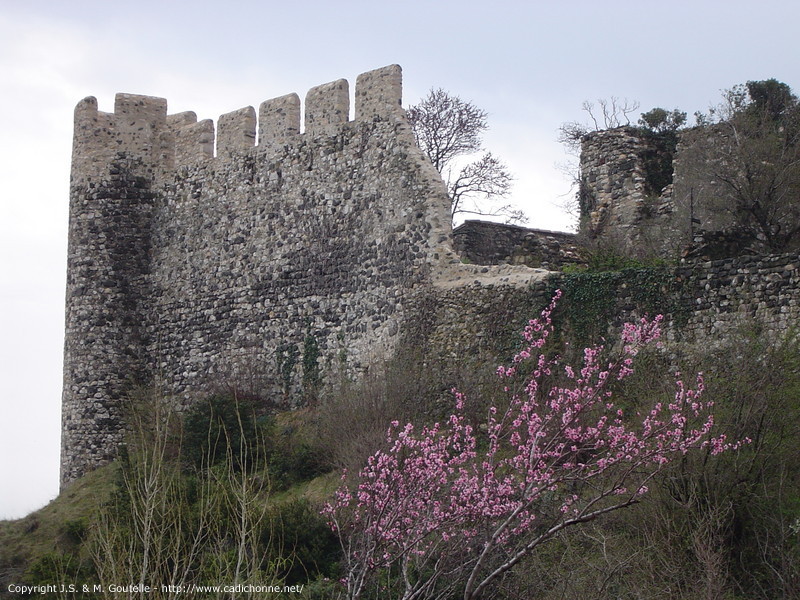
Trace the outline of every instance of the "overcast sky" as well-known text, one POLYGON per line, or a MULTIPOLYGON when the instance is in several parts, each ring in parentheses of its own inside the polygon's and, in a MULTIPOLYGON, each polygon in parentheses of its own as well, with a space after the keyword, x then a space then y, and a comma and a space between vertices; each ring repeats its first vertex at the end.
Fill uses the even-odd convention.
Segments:
POLYGON ((800 3, 785 1, 666 2, 630 1, 493 2, 417 0, 401 2, 364 1, 171 1, 0 0, 0 112, 3 116, 0 173, 0 518, 17 518, 47 503, 57 493, 68 191, 73 106, 85 96, 97 96, 101 110, 112 111, 116 91, 167 97, 170 113, 193 109, 201 120, 294 91, 303 96, 309 87, 344 77, 354 86, 358 73, 397 62, 404 70, 404 106, 415 102, 433 87, 442 87, 488 111, 491 128, 485 139, 487 148, 503 159, 516 178, 512 200, 529 214, 531 227, 567 230, 573 222, 560 208, 569 193, 569 180, 557 167, 569 159, 556 141, 559 124, 583 119, 582 101, 614 96, 640 101, 642 112, 656 106, 702 111, 720 98, 720 91, 737 83, 774 77, 800 90, 800 64, 797 37, 800 3))

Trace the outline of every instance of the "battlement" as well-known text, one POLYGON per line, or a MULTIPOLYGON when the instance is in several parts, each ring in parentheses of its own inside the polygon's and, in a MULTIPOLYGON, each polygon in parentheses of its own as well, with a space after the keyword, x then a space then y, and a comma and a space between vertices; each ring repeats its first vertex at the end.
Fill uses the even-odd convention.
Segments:
MULTIPOLYGON (((72 178, 73 184, 84 184, 103 177, 106 166, 121 155, 141 160, 144 167, 157 175, 218 157, 224 160, 257 147, 262 149, 294 142, 302 135, 335 135, 336 131, 349 122, 350 102, 349 85, 345 78, 311 88, 305 96, 304 134, 302 134, 300 98, 294 93, 264 101, 257 112, 251 105, 219 116, 216 130, 212 120, 197 121, 196 113, 189 112, 167 115, 167 99, 133 94, 117 94, 113 113, 99 111, 96 98, 88 97, 78 103, 75 113, 72 178)), ((392 65, 358 75, 355 93, 355 122, 403 118, 402 99, 402 71, 399 65, 392 65)))
POLYGON ((387 355, 400 339, 406 307, 416 287, 425 286, 455 259, 449 244, 450 202, 442 178, 416 144, 401 105, 401 68, 394 65, 359 75, 355 88, 355 119, 351 123, 349 83, 343 79, 309 89, 303 107, 297 94, 285 95, 221 115, 215 124, 188 111, 169 115, 165 99, 119 93, 113 114, 99 111, 96 98, 86 98, 76 107, 70 209, 62 418, 62 477, 65 484, 113 457, 125 431, 125 399, 133 387, 163 381, 165 396, 178 407, 187 406, 238 372, 258 373, 257 393, 276 402, 303 386, 303 364, 281 364, 282 356, 297 356, 309 334, 318 342, 321 375, 360 372, 377 356, 387 355))

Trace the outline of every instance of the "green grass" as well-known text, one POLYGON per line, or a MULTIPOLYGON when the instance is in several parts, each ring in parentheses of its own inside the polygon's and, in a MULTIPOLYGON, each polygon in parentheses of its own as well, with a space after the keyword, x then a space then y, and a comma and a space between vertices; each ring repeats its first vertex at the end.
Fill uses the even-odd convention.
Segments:
MULTIPOLYGON (((94 519, 104 505, 109 501, 117 483, 117 464, 113 463, 89 473, 74 483, 46 506, 20 519, 0 521, 0 589, 5 590, 9 584, 24 581, 26 570, 40 559, 48 555, 72 554, 78 548, 82 559, 86 550, 77 536, 91 527, 94 519)), ((313 479, 292 484, 285 487, 273 485, 273 492, 264 498, 265 503, 278 507, 299 500, 308 500, 314 508, 332 496, 339 483, 339 476, 335 473, 327 473, 313 479)), ((275 415, 275 430, 291 432, 287 435, 295 439, 306 440, 312 437, 309 431, 310 412, 305 409, 275 415)), ((279 439, 282 444, 287 440, 279 439)))
POLYGON ((47 553, 67 549, 74 543, 70 538, 68 531, 68 525, 82 520, 88 524, 103 503, 107 501, 113 488, 114 473, 115 465, 107 465, 84 476, 44 507, 20 519, 0 521, 0 589, 5 589, 8 583, 20 581, 22 574, 30 563, 47 553))

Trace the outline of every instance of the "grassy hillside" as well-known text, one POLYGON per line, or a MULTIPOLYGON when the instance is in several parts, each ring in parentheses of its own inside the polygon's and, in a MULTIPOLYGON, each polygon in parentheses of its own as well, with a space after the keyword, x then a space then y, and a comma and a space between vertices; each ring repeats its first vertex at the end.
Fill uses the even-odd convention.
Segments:
MULTIPOLYGON (((453 406, 449 388, 455 380, 466 394, 468 416, 479 431, 485 424, 487 404, 499 398, 492 359, 473 357, 476 367, 452 372, 433 372, 406 358, 375 368, 360 383, 346 382, 331 387, 302 411, 274 412, 263 399, 220 395, 209 397, 181 417, 169 412, 159 398, 147 394, 132 403, 132 423, 137 423, 118 462, 89 474, 44 508, 21 520, 0 523, 0 590, 10 583, 46 584, 61 580, 99 582, 133 581, 143 564, 153 579, 173 581, 178 569, 187 582, 243 582, 303 584, 303 598, 340 598, 341 546, 318 511, 339 484, 341 467, 353 474, 382 443, 390 420, 422 424, 441 419, 453 406), (144 514, 149 514, 154 534, 144 543, 144 514)), ((734 335, 712 347, 677 346, 637 355, 634 374, 614 389, 620 405, 631 408, 672 397, 675 370, 705 373, 707 399, 713 400, 717 427, 734 439, 753 439, 744 449, 712 459, 706 454, 685 457, 650 482, 650 493, 637 506, 557 536, 518 566, 485 597, 505 600, 578 598, 765 600, 800 598, 800 376, 800 344, 794 331, 777 340, 747 323, 734 335)), ((362 598, 395 598, 398 573, 388 569, 362 598)))
POLYGON ((108 501, 114 487, 114 464, 90 472, 44 507, 21 519, 9 521, 0 521, 0 589, 5 591, 9 583, 19 583, 25 579, 24 575, 27 568, 47 554, 70 552, 80 545, 81 539, 102 505, 108 501))

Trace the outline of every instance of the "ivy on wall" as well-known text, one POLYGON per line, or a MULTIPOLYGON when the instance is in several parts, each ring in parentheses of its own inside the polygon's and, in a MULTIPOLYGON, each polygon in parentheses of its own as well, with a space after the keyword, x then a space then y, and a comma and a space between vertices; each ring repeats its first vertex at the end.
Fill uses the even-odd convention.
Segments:
POLYGON ((320 349, 316 334, 312 330, 311 322, 307 322, 307 332, 303 342, 302 363, 303 372, 302 377, 303 389, 306 397, 315 399, 320 387, 322 383, 322 377, 321 368, 319 362, 321 355, 320 349))
POLYGON ((664 314, 680 325, 686 322, 688 311, 683 307, 681 290, 682 282, 676 279, 671 269, 665 266, 627 268, 616 271, 588 272, 560 274, 549 283, 552 290, 560 288, 564 294, 557 315, 577 343, 592 343, 605 335, 611 325, 618 325, 621 318, 630 319, 634 315, 647 315, 664 314))

